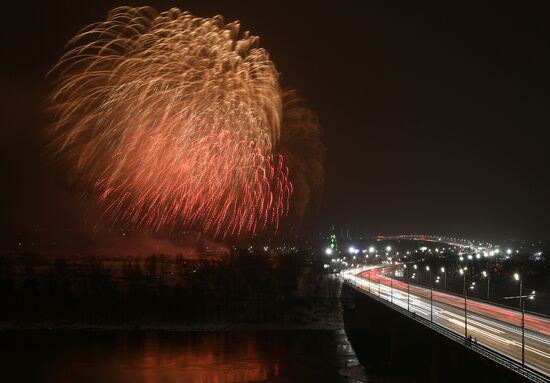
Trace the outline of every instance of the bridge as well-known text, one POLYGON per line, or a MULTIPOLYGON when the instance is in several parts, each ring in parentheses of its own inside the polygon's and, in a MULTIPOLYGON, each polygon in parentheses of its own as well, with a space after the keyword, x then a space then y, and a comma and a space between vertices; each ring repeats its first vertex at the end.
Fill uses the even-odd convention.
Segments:
POLYGON ((550 318, 530 313, 522 315, 521 311, 476 300, 466 297, 418 286, 392 278, 382 271, 389 266, 371 266, 357 269, 350 269, 342 272, 344 283, 362 294, 379 301, 394 310, 454 341, 476 353, 488 358, 531 381, 545 383, 550 382, 550 318))
POLYGON ((381 236, 377 236, 377 239, 382 240, 400 240, 419 241, 436 243, 447 244, 447 245, 461 248, 466 249, 482 249, 490 246, 489 244, 485 244, 477 243, 474 241, 462 238, 451 237, 420 234, 401 234, 399 235, 381 236))

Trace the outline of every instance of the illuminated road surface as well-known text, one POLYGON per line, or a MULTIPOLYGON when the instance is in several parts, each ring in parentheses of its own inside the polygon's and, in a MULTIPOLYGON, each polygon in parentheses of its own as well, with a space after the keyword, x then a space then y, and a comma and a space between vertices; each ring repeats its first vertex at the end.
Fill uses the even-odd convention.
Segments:
MULTIPOLYGON (((516 311, 476 301, 467 300, 467 334, 478 340, 478 344, 486 346, 508 357, 521 362, 521 313, 516 311)), ((356 286, 370 292, 405 309, 409 306, 410 311, 429 320, 431 312, 430 297, 430 289, 410 285, 408 298, 407 283, 383 276, 376 267, 368 269, 359 269, 344 272, 342 276, 356 286)), ((530 367, 550 377, 550 319, 526 314, 525 319, 525 365, 530 367)), ((464 310, 464 298, 437 291, 433 293, 433 322, 462 335, 465 335, 464 310)))

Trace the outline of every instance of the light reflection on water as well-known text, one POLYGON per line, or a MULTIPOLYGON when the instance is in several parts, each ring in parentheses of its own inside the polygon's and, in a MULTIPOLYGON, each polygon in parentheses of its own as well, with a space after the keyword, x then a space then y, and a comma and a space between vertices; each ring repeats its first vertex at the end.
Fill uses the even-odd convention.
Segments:
POLYGON ((332 382, 350 383, 355 381, 342 375, 339 371, 357 364, 357 359, 343 331, 286 331, 221 331, 188 333, 180 332, 147 333, 143 334, 91 333, 10 333, 0 334, 0 381, 93 382, 130 382, 134 383, 183 382, 233 383, 242 382, 332 382))

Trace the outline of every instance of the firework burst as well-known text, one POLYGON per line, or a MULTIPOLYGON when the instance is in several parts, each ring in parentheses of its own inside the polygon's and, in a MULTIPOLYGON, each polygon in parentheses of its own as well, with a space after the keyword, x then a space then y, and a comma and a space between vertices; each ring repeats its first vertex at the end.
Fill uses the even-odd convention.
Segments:
POLYGON ((51 98, 55 121, 49 130, 53 152, 68 164, 74 180, 91 190, 115 225, 156 231, 181 225, 196 228, 218 236, 253 235, 269 227, 278 228, 280 221, 288 212, 293 189, 286 162, 278 147, 282 129, 283 99, 277 72, 266 51, 259 47, 257 37, 241 32, 238 22, 225 23, 221 17, 199 18, 175 8, 159 14, 151 8, 120 7, 111 11, 107 20, 87 26, 68 43, 68 51, 50 73, 57 80, 51 98))

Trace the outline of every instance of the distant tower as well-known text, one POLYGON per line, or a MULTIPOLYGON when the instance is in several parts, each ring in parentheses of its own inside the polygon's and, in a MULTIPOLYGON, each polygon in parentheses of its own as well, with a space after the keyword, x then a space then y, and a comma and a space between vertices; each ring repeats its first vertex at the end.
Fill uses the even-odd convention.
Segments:
POLYGON ((337 241, 335 233, 335 229, 334 225, 331 226, 330 235, 330 248, 335 252, 339 251, 338 250, 337 241))

